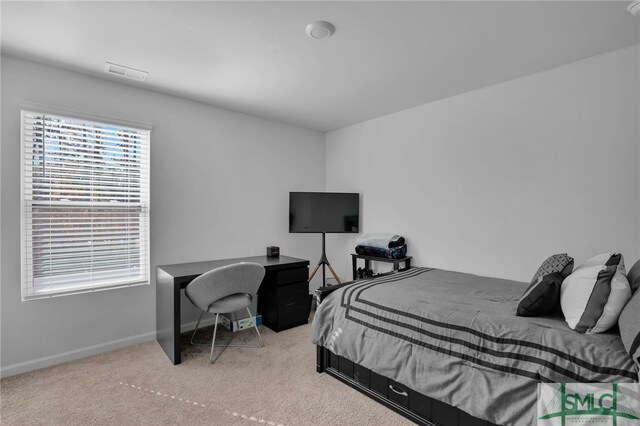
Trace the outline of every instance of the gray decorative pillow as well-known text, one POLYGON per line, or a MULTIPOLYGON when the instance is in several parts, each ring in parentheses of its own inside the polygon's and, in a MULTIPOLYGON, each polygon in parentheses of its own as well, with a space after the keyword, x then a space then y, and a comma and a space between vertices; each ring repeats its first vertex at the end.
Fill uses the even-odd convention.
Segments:
POLYGON ((627 278, 629 282, 631 289, 633 295, 640 287, 640 261, 639 259, 627 273, 627 278))
POLYGON ((618 319, 618 323, 623 344, 625 348, 631 357, 637 364, 640 369, 640 291, 636 291, 635 293, 623 309, 618 319))
POLYGON ((517 307, 516 316, 536 316, 548 314, 556 310, 560 304, 560 291, 561 285, 564 279, 560 273, 552 273, 540 278, 535 284, 531 284, 526 290, 521 298, 517 307))
POLYGON ((565 253, 553 255, 546 259, 539 268, 531 281, 531 284, 537 283, 539 279, 547 275, 555 273, 560 273, 564 279, 572 272, 574 264, 574 259, 565 253))

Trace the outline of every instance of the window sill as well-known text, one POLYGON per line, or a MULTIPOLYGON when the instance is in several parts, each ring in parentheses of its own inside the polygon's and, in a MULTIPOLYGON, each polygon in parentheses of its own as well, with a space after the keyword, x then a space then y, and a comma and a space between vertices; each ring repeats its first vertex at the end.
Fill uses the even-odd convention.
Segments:
POLYGON ((100 292, 110 290, 150 285, 149 279, 144 281, 136 282, 124 284, 120 284, 88 287, 80 287, 66 290, 30 293, 26 295, 22 294, 22 301, 25 302, 34 300, 47 299, 65 296, 80 294, 100 292))

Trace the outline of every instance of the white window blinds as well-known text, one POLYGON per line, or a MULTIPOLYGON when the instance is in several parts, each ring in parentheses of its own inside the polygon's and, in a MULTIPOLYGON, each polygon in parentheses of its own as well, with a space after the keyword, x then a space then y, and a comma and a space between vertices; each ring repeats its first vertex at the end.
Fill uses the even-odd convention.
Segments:
POLYGON ((150 131, 61 116, 28 111, 22 111, 22 245, 22 299, 37 298, 112 287, 149 283, 149 141, 150 131))

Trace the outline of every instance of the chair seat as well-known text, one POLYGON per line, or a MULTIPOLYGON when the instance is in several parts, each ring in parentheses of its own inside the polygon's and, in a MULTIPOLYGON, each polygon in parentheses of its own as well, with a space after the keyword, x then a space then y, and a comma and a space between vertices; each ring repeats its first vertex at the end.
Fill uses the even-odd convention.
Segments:
POLYGON ((211 313, 217 313, 221 314, 234 312, 251 306, 252 298, 249 294, 242 293, 238 293, 227 296, 216 301, 209 305, 208 312, 211 313))

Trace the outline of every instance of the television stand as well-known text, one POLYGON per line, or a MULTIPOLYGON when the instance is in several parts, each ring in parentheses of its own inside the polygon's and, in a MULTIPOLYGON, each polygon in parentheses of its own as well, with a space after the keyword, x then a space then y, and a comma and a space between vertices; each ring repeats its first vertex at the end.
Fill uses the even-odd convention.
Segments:
POLYGON ((339 285, 341 282, 328 260, 326 255, 325 244, 325 239, 326 233, 322 232, 322 253, 320 259, 318 263, 311 274, 308 281, 311 282, 311 281, 320 267, 322 265, 322 287, 326 287, 326 272, 325 267, 328 267, 331 273, 336 280, 339 285))
POLYGON ((397 259, 355 254, 351 254, 352 258, 352 272, 353 280, 357 279, 356 273, 357 271, 357 259, 363 259, 365 264, 365 269, 369 269, 371 261, 379 262, 392 263, 394 272, 408 270, 411 266, 411 262, 412 256, 406 256, 402 258, 397 258, 397 259), (404 268, 400 269, 399 265, 400 261, 404 263, 404 268))

